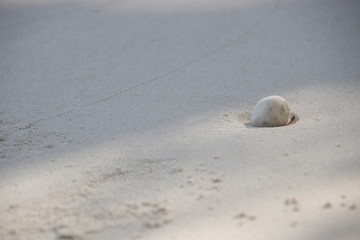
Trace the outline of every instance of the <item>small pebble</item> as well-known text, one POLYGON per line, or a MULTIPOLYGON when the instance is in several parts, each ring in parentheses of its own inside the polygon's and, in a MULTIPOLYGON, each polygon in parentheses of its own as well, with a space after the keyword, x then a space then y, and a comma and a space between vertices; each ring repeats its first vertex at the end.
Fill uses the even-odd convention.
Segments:
POLYGON ((237 215, 236 214, 235 218, 245 218, 247 215, 245 213, 241 213, 237 215))
POLYGON ((354 204, 350 206, 349 209, 349 210, 354 211, 352 210, 356 210, 356 205, 354 204))
POLYGON ((214 178, 216 179, 212 179, 213 184, 214 183, 218 183, 222 182, 222 179, 218 178, 214 178))
POLYGON ((323 205, 323 209, 330 209, 332 207, 331 203, 327 202, 329 203, 327 203, 323 205))

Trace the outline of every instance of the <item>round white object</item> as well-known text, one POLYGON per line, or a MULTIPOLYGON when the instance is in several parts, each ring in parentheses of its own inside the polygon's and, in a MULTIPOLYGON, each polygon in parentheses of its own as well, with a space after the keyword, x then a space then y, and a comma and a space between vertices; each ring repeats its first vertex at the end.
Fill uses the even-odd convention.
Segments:
POLYGON ((290 110, 290 106, 286 100, 282 97, 278 96, 270 96, 261 99, 258 101, 253 110, 251 117, 251 125, 255 127, 274 127, 283 126, 289 124, 293 116, 294 116, 290 110))

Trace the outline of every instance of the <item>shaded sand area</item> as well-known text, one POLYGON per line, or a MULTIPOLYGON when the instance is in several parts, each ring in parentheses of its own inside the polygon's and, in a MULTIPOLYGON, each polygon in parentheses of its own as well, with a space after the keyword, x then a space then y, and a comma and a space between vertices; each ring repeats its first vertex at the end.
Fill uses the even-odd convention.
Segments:
POLYGON ((200 1, 181 0, 168 1, 162 0, 137 1, 63 0, 0 0, 0 239, 112 240, 116 239, 197 240, 224 239, 279 240, 360 239, 360 54, 359 1, 313 0, 200 1), (275 128, 251 128, 246 125, 254 105, 261 97, 279 95, 285 97, 301 119, 296 124, 275 128))

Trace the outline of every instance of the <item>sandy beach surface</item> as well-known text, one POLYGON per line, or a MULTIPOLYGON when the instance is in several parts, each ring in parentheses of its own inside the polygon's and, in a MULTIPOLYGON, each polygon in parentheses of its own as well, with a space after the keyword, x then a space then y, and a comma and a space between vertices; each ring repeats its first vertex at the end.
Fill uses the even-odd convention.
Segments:
POLYGON ((360 2, 355 0, 223 0, 122 0, 0 0, 0 239, 73 240, 221 240, 360 240, 360 2), (253 107, 259 99, 270 95, 279 95, 287 99, 301 120, 289 126, 273 128, 252 128, 247 125, 253 107))

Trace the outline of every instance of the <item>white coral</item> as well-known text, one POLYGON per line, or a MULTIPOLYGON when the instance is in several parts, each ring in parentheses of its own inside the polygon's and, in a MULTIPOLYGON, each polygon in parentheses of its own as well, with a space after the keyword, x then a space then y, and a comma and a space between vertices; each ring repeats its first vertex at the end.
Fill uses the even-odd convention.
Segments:
POLYGON ((289 124, 292 119, 294 115, 291 111, 290 106, 286 100, 282 97, 278 96, 270 96, 261 99, 258 101, 253 110, 251 117, 251 125, 255 127, 272 127, 283 126, 289 124))

